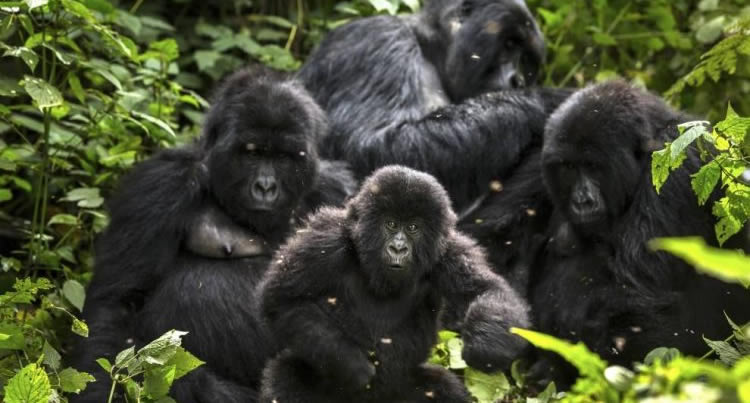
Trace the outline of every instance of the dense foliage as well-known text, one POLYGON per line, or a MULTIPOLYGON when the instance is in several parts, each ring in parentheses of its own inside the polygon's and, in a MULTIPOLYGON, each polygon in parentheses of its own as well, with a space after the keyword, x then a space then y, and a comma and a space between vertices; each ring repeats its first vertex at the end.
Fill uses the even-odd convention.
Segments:
MULTIPOLYGON (((93 378, 61 364, 71 338, 87 336, 86 324, 78 320, 93 262, 93 239, 108 222, 103 203, 122 173, 157 149, 189 142, 196 134, 212 87, 221 76, 247 63, 260 62, 281 70, 294 71, 327 31, 354 18, 380 13, 406 13, 418 9, 420 0, 223 0, 213 1, 24 0, 0 2, 0 252, 0 385, 6 402, 65 401, 66 395, 81 390, 93 378)), ((706 164, 694 177, 693 186, 700 204, 717 185, 725 195, 714 207, 719 241, 740 230, 750 215, 749 141, 750 111, 750 8, 744 0, 593 0, 587 1, 529 0, 549 43, 544 85, 577 86, 619 75, 664 95, 675 104, 711 121, 725 120, 709 128, 702 124, 688 125, 680 138, 655 155, 654 183, 663 183, 688 147, 698 147, 706 164)), ((750 402, 750 327, 738 325, 726 341, 708 341, 721 363, 682 357, 670 350, 658 350, 635 369, 611 368, 580 346, 571 346, 541 335, 519 332, 536 344, 560 352, 578 366, 583 376, 567 398, 582 401, 629 399, 660 396, 665 399, 736 400, 750 402)), ((162 401, 171 382, 201 363, 179 347, 180 332, 173 332, 138 351, 124 351, 114 363, 101 362, 135 401, 162 401)), ((443 332, 433 360, 461 372, 478 401, 517 400, 540 392, 526 385, 518 365, 509 380, 504 374, 487 375, 467 367, 460 359, 460 339, 443 332)), ((698 240, 670 241, 655 244, 729 280, 750 283, 747 259, 729 252, 709 250, 698 240)), ((540 402, 561 397, 552 385, 535 398, 540 402)))

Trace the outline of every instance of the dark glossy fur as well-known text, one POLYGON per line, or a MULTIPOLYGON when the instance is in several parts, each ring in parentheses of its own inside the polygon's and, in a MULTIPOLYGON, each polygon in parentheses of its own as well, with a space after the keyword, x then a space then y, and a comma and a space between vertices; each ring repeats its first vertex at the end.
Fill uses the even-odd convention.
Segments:
MULTIPOLYGON (((161 152, 138 166, 122 180, 119 191, 109 202, 111 224, 98 240, 95 273, 89 288, 83 314, 90 327, 90 337, 80 343, 71 360, 74 367, 94 374, 97 379, 75 402, 105 402, 110 384, 108 377, 93 361, 100 356, 112 361, 116 353, 135 343, 137 347, 171 329, 188 330, 182 345, 207 364, 174 383, 171 394, 178 402, 255 402, 262 369, 267 357, 275 353, 276 347, 261 324, 254 298, 254 288, 267 268, 271 256, 263 250, 273 250, 289 231, 293 221, 322 205, 341 203, 354 189, 355 183, 345 165, 320 161, 315 150, 315 141, 326 131, 326 121, 323 113, 299 85, 291 81, 281 81, 260 72, 241 71, 231 76, 218 91, 206 119, 203 136, 196 145, 161 152), (266 241, 264 248, 244 248, 259 251, 257 256, 199 256, 196 251, 224 248, 220 243, 188 251, 187 240, 196 227, 193 223, 207 210, 226 215, 219 222, 233 222, 230 234, 245 231, 266 241), (257 212, 247 209, 248 179, 253 177, 262 159, 275 167, 280 190, 278 202, 272 211, 257 212), (272 149, 272 153, 259 155, 247 152, 248 142, 272 149)), ((201 235, 198 240, 212 239, 201 235)))
POLYGON ((432 174, 446 188, 457 211, 461 211, 486 192, 492 179, 504 178, 518 163, 520 155, 533 141, 540 142, 546 117, 569 93, 564 90, 542 89, 508 89, 533 85, 543 58, 544 48, 543 39, 533 18, 523 2, 515 0, 428 0, 420 14, 405 17, 379 16, 357 20, 331 31, 301 69, 298 76, 329 116, 332 131, 321 140, 321 152, 325 157, 349 161, 358 178, 363 178, 379 167, 390 164, 404 165, 432 174), (505 74, 511 60, 518 60, 516 73, 524 77, 521 84, 506 81, 505 74))
POLYGON ((480 248, 470 239, 455 230, 455 218, 446 193, 433 177, 404 167, 387 167, 375 172, 364 184, 360 192, 341 209, 325 208, 309 218, 308 224, 279 249, 260 287, 262 313, 283 350, 265 369, 261 402, 383 402, 388 401, 469 402, 469 397, 461 382, 448 371, 425 363, 431 347, 436 341, 439 311, 443 300, 463 313, 464 358, 473 366, 493 371, 504 368, 526 347, 524 341, 508 333, 509 326, 528 326, 526 305, 502 278, 492 273, 480 248), (422 227, 421 237, 414 247, 414 263, 407 273, 396 276, 381 265, 384 242, 383 222, 388 215, 400 220, 418 219, 422 227))
MULTIPOLYGON (((693 119, 671 109, 659 98, 618 81, 588 87, 573 95, 552 116, 547 124, 542 162, 545 184, 555 206, 547 245, 535 271, 533 308, 536 326, 541 330, 569 340, 580 340, 612 364, 629 365, 644 358, 651 349, 661 346, 677 347, 685 354, 701 355, 708 350, 700 335, 713 339, 724 339, 731 332, 722 311, 740 323, 748 320, 750 301, 745 290, 699 274, 685 262, 666 253, 649 251, 646 242, 656 237, 697 235, 715 241, 710 203, 705 208, 698 205, 690 185, 690 175, 701 165, 696 153, 691 152, 683 167, 672 173, 658 195, 651 181, 651 152, 677 137, 677 124, 693 119), (596 224, 571 222, 569 208, 570 175, 565 174, 564 165, 586 169, 602 191, 607 207, 606 217, 596 224)), ((575 374, 571 368, 548 355, 554 363, 543 359, 534 370, 543 376, 565 383, 575 374)))

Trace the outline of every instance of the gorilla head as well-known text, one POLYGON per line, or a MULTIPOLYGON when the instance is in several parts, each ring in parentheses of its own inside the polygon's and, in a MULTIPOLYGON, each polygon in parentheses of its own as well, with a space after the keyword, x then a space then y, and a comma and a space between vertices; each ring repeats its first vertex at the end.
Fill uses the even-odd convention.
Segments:
POLYGON ((621 81, 612 81, 580 90, 563 103, 550 118, 546 126, 542 158, 544 181, 550 195, 558 209, 580 233, 605 231, 613 219, 621 217, 631 201, 639 184, 648 168, 650 151, 662 144, 664 140, 659 131, 668 127, 668 122, 661 123, 654 117, 661 116, 662 121, 671 116, 665 105, 653 95, 640 91, 621 81))
POLYGON ((227 79, 216 95, 216 103, 208 114, 201 145, 206 155, 205 163, 211 194, 227 213, 239 223, 256 227, 261 224, 266 228, 254 228, 263 235, 264 230, 278 227, 280 221, 289 220, 289 215, 303 196, 314 186, 318 176, 319 162, 315 144, 326 129, 325 115, 304 90, 290 80, 283 83, 250 70, 242 70, 227 79))
POLYGON ((351 235, 365 275, 374 292, 384 294, 399 290, 421 276, 435 264, 444 247, 444 239, 451 233, 456 221, 455 215, 450 207, 450 201, 444 189, 432 176, 408 168, 397 166, 389 166, 378 170, 364 182, 360 191, 348 204, 349 217, 353 222, 351 235))
POLYGON ((424 12, 429 22, 439 33, 442 50, 440 54, 427 56, 434 58, 433 62, 441 74, 444 86, 452 99, 456 102, 488 91, 523 87, 535 83, 544 57, 544 40, 535 20, 522 0, 432 0, 427 3, 424 12))

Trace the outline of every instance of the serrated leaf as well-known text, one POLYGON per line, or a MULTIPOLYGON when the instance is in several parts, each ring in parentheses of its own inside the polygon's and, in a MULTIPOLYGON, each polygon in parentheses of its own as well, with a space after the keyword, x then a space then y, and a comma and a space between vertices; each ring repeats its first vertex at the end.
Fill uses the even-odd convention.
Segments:
POLYGON ((174 355, 167 363, 167 365, 174 365, 176 370, 174 380, 178 379, 197 368, 206 363, 181 347, 178 347, 174 355))
POLYGON ((719 357, 722 362, 723 363, 728 366, 733 366, 738 360, 742 358, 741 354, 731 345, 725 341, 714 341, 707 338, 703 336, 703 339, 708 345, 719 357))
POLYGON ((24 367, 14 376, 10 379, 4 389, 4 403, 47 403, 52 393, 52 391, 48 377, 44 370, 33 363, 24 367))
POLYGON ((17 350, 23 350, 25 347, 25 339, 22 327, 12 323, 0 323, 0 349, 17 350))
POLYGON ((127 365, 129 361, 135 357, 135 345, 128 348, 119 352, 116 356, 114 363, 115 366, 120 367, 127 365))
POLYGON ((62 292, 66 299, 75 307, 80 311, 82 311, 85 300, 85 290, 83 286, 78 281, 74 280, 67 280, 63 285, 62 292))
POLYGON ((42 110, 63 104, 63 99, 61 94, 58 89, 52 86, 42 79, 30 76, 25 76, 23 83, 24 88, 34 101, 37 107, 42 110))
POLYGON ((73 321, 71 329, 73 333, 77 334, 83 337, 88 337, 89 333, 89 331, 88 327, 86 323, 78 319, 73 318, 73 321))
POLYGON ((179 57, 179 48, 177 42, 173 39, 167 39, 159 41, 149 44, 149 50, 159 55, 159 59, 165 62, 169 62, 174 60, 179 57))
POLYGON ((699 205, 704 205, 712 193, 721 178, 721 167, 717 160, 713 160, 705 165, 696 173, 692 175, 691 186, 698 199, 699 205))
POLYGON ((138 355, 143 357, 143 360, 151 364, 160 365, 165 364, 175 354, 176 350, 181 344, 181 337, 187 334, 187 332, 175 330, 170 330, 155 340, 149 343, 138 351, 138 355))
POLYGON ((75 393, 77 394, 84 390, 89 382, 94 382, 95 378, 91 375, 85 372, 80 372, 72 368, 65 368, 59 373, 60 385, 63 392, 70 393, 75 393))
POLYGON ((487 374, 476 370, 472 368, 467 368, 464 372, 464 381, 465 385, 470 392, 478 401, 478 403, 494 403, 504 398, 510 389, 510 385, 504 373, 500 372, 492 374, 487 374))
POLYGON ((667 149, 659 150, 652 153, 652 182, 658 194, 661 188, 668 178, 671 164, 671 160, 668 147, 667 149))
POLYGON ((743 142, 750 128, 750 118, 745 118, 739 117, 730 104, 727 110, 726 118, 717 124, 715 129, 722 134, 732 139, 739 144, 743 142))
POLYGON ((701 237, 687 237, 685 238, 658 238, 649 242, 649 248, 656 250, 663 250, 681 258, 695 267, 700 271, 728 282, 736 282, 750 287, 750 257, 743 256, 740 252, 709 247, 701 237))
POLYGON ((45 340, 42 350, 43 356, 44 354, 43 363, 45 364, 54 370, 58 370, 61 365, 61 355, 45 340))

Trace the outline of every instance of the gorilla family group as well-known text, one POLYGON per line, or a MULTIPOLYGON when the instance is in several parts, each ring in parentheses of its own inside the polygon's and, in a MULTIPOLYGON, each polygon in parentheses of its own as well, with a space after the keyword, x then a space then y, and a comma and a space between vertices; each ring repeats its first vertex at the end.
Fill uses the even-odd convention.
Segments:
POLYGON ((650 177, 651 152, 677 136, 677 124, 694 119, 669 107, 660 98, 617 80, 574 90, 535 87, 544 58, 544 38, 522 0, 430 0, 416 16, 378 16, 355 21, 331 31, 293 78, 254 68, 235 72, 216 91, 199 140, 187 147, 166 150, 139 164, 121 183, 119 191, 109 201, 111 224, 98 241, 95 270, 83 312, 92 336, 75 347, 70 363, 94 374, 98 380, 73 401, 105 402, 110 386, 94 359, 109 357, 134 344, 140 346, 170 329, 188 330, 183 346, 207 363, 174 383, 171 395, 179 402, 470 402, 469 394, 453 373, 425 362, 441 326, 459 331, 464 342, 463 357, 470 366, 489 372, 507 369, 512 360, 525 357, 532 377, 569 383, 576 371, 552 356, 536 351, 508 330, 512 327, 532 328, 587 345, 612 364, 630 365, 655 347, 670 346, 692 355, 706 352, 701 336, 718 339, 730 333, 722 311, 737 321, 749 320, 745 291, 704 276, 674 257, 649 251, 645 242, 655 237, 697 235, 712 241, 714 217, 694 200, 688 177, 700 163, 693 154, 656 195, 650 177))

